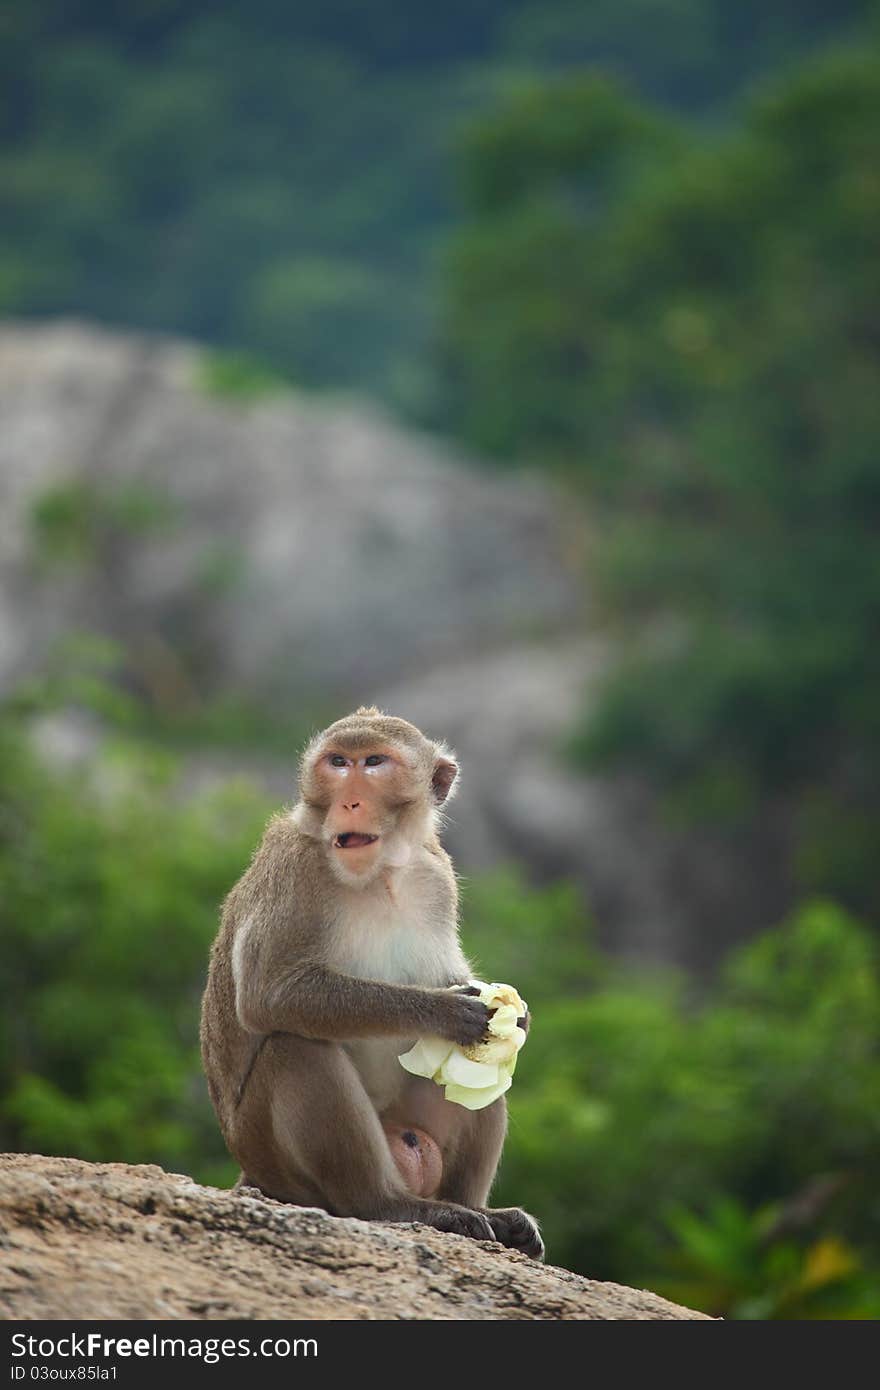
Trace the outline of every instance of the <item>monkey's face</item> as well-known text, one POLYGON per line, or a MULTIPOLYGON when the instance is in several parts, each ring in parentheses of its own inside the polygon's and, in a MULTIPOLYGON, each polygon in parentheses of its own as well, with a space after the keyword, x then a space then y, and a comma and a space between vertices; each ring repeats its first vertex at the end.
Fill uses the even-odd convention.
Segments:
POLYGON ((409 863, 413 850, 433 832, 437 809, 449 792, 458 770, 454 762, 410 724, 383 716, 379 718, 360 713, 334 725, 310 745, 304 759, 301 777, 302 802, 296 817, 303 831, 321 840, 335 878, 350 886, 365 886, 387 868, 403 868, 409 863))
POLYGON ((331 743, 317 758, 313 767, 313 783, 322 790, 321 800, 326 806, 322 836, 334 873, 341 881, 354 885, 372 881, 385 866, 401 866, 410 860, 410 847, 406 833, 407 812, 414 802, 418 781, 415 769, 399 750, 390 746, 370 746, 355 750, 331 743))

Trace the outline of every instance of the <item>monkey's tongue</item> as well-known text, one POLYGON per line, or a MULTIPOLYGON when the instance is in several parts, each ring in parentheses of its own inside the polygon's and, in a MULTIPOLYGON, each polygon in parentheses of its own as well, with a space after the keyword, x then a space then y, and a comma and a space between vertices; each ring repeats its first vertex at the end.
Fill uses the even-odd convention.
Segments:
POLYGON ((373 843, 378 839, 378 836, 359 832, 345 832, 338 835, 335 842, 336 847, 344 849, 357 848, 364 847, 373 843))

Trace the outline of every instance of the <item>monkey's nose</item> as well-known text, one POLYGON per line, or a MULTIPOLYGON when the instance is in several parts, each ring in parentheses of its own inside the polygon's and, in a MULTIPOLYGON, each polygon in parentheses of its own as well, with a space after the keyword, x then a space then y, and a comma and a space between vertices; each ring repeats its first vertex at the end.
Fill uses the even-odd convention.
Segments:
POLYGON ((344 804, 344 809, 348 811, 353 811, 359 808, 360 802, 358 801, 347 804, 344 804))

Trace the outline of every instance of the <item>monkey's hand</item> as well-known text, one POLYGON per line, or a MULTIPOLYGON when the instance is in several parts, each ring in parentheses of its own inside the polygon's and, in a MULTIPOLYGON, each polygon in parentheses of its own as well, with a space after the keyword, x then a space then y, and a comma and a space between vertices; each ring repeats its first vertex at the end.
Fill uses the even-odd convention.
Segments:
POLYGON ((440 1009, 436 1034, 463 1047, 487 1041, 489 1037, 488 1028, 491 1011, 475 996, 480 992, 469 986, 461 985, 438 991, 436 997, 440 1009))
MULTIPOLYGON (((525 1014, 517 1020, 517 1025, 523 1032, 527 1038, 531 1020, 531 1013, 527 1008, 525 1014)), ((480 996, 480 990, 476 987, 470 984, 466 985, 454 986, 461 992, 473 996, 480 996)), ((494 1008, 489 1010, 490 1017, 495 1012, 494 1008)))

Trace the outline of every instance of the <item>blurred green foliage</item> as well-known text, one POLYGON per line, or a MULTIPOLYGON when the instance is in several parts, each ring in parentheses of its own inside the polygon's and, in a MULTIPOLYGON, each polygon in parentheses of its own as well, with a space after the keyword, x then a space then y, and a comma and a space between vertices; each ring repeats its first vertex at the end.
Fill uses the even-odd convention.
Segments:
POLYGON ((247 353, 231 351, 216 351, 205 354, 199 366, 196 383, 206 394, 233 401, 245 405, 290 388, 290 383, 247 353))
POLYGON ((86 568, 108 559, 108 553, 130 536, 166 530, 177 521, 174 505, 164 492, 137 482, 96 484, 93 480, 74 478, 52 486, 36 496, 30 509, 29 528, 32 551, 43 568, 86 568))
POLYGON ((511 1127, 496 1200, 522 1203, 540 1214, 551 1260, 597 1277, 653 1287, 704 1310, 734 1317, 878 1316, 880 1306, 880 963, 874 937, 831 903, 817 901, 732 955, 708 997, 696 1000, 682 977, 638 976, 593 951, 576 894, 563 887, 529 894, 514 877, 501 877, 473 884, 465 899, 466 942, 495 978, 515 980, 528 1001, 535 1022, 510 1095, 511 1127))
POLYGON ((601 64, 625 75, 649 95, 696 112, 718 112, 752 76, 857 25, 871 9, 871 0, 761 4, 756 0, 631 0, 577 5, 541 0, 448 0, 444 5, 375 0, 367 7, 331 0, 321 5, 259 0, 243 6, 235 0, 133 0, 110 7, 102 0, 33 0, 0 6, 0 313, 73 314, 144 328, 181 331, 236 353, 242 350, 303 385, 367 389, 418 415, 433 408, 435 391, 425 354, 435 318, 434 253, 455 212, 451 151, 461 119, 490 105, 515 74, 601 64))
POLYGON ((218 906, 239 866, 246 862, 266 810, 254 793, 235 785, 197 801, 182 800, 170 758, 130 742, 115 745, 90 775, 52 776, 30 756, 15 721, 0 726, 0 968, 3 997, 0 1126, 3 1147, 138 1162, 151 1155, 172 1168, 224 1174, 222 1147, 199 1074, 196 1027, 206 948, 214 933, 218 906))
POLYGON ((833 53, 757 93, 741 126, 699 138, 666 115, 654 114, 606 78, 579 76, 521 88, 490 118, 477 124, 465 150, 464 176, 471 216, 452 248, 445 346, 447 405, 470 440, 507 461, 551 466, 585 494, 592 515, 591 557, 601 600, 632 645, 574 740, 575 752, 593 764, 632 767, 657 779, 675 813, 734 826, 775 804, 793 817, 791 875, 802 890, 829 892, 875 919, 880 908, 875 868, 880 852, 880 553, 880 426, 877 227, 880 222, 880 50, 870 44, 833 53))
MULTIPOLYGON (((245 748, 255 755, 300 747, 314 728, 326 724, 326 701, 319 696, 272 702, 235 691, 212 688, 210 648, 195 635, 188 621, 190 609, 219 603, 241 584, 246 567, 243 549, 233 540, 221 537, 206 542, 193 567, 189 591, 176 607, 162 611, 133 601, 115 637, 69 630, 55 642, 37 675, 16 690, 10 701, 17 708, 74 703, 119 730, 138 733, 141 738, 180 748, 245 748)), ((162 490, 141 484, 71 478, 60 481, 34 496, 28 516, 29 561, 35 572, 55 583, 54 591, 46 588, 47 601, 57 601, 61 586, 74 581, 99 592, 119 586, 133 560, 137 539, 151 541, 187 527, 187 509, 162 490)), ((218 376, 202 384, 237 403, 246 404, 273 389, 265 375, 237 362, 217 368, 218 376)))
MULTIPOLYGON (((154 682, 143 680, 145 668, 132 669, 130 649, 110 639, 74 633, 56 647, 42 675, 21 687, 11 703, 22 711, 73 707, 96 718, 103 731, 136 739, 144 748, 179 755, 233 751, 258 760, 272 756, 285 758, 290 767, 292 784, 295 751, 303 747, 313 732, 328 723, 326 702, 301 698, 292 706, 272 707, 243 693, 225 692, 203 696, 184 680, 169 682, 168 699, 158 699, 154 682)), ((157 636, 155 658, 176 660, 176 653, 160 644, 157 636)))
MULTIPOLYGON (((529 1001, 535 1023, 511 1093, 511 1128, 497 1200, 523 1203, 542 1217, 552 1259, 594 1276, 646 1284, 728 1317, 880 1315, 880 1185, 880 981, 875 943, 867 932, 830 904, 816 903, 733 956, 711 997, 696 1002, 679 978, 634 978, 594 950, 578 894, 565 884, 534 892, 509 873, 466 885, 465 941, 485 975, 515 981, 529 1001)), ((199 1002, 220 902, 245 865, 269 809, 251 789, 233 784, 197 798, 183 794, 172 756, 131 738, 113 739, 87 772, 51 773, 30 753, 20 714, 9 712, 0 724, 0 981, 7 1005, 0 1021, 0 1146, 104 1160, 155 1162, 225 1186, 235 1178, 207 1100, 196 1051, 199 1002)))
MULTIPOLYGON (((697 1304, 702 1310, 735 1319, 875 1319, 880 1307, 880 1280, 867 1269, 862 1256, 852 1245, 834 1235, 804 1236, 803 1228, 792 1233, 785 1229, 783 1207, 771 1206, 751 1212, 733 1198, 719 1198, 704 1217, 682 1209, 670 1216, 669 1227, 677 1246, 669 1261, 674 1273, 661 1272, 653 1285, 667 1296, 686 1305, 697 1304)), ((815 1183, 813 1192, 833 1191, 832 1185, 815 1183)))

